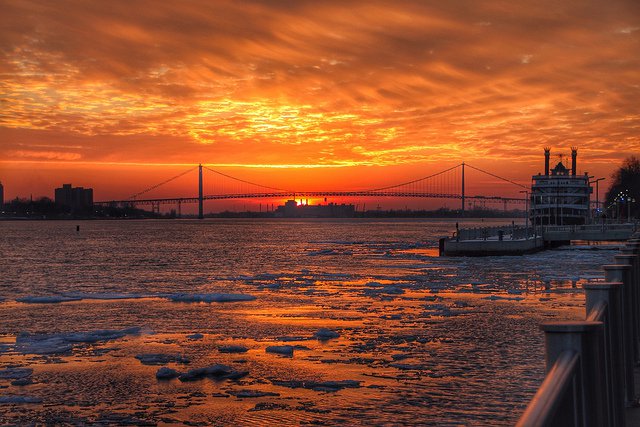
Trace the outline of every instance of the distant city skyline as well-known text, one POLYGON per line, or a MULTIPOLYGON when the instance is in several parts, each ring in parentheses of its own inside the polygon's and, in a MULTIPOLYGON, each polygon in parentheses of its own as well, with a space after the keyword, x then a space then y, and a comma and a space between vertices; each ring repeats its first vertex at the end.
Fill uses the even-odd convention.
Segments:
MULTIPOLYGON (((213 2, 159 3, 148 0, 105 2, 72 0, 20 2, 0 0, 2 8, 2 117, 0 123, 0 179, 5 185, 5 199, 32 194, 52 196, 53 187, 67 181, 96 189, 96 199, 122 198, 196 163, 208 163, 231 174, 271 185, 351 189, 416 178, 466 160, 493 171, 497 168, 519 183, 529 183, 531 175, 540 171, 539 154, 544 146, 554 147, 554 153, 568 155, 571 145, 581 148, 581 173, 607 178, 628 154, 640 152, 640 117, 637 101, 640 97, 640 4, 633 0, 620 0, 608 4, 575 0, 561 2, 528 0, 510 4, 499 1, 354 1, 346 5, 339 2, 213 2)), ((496 183, 479 183, 478 193, 496 183)), ((184 182, 180 191, 184 195, 192 184, 184 182)))

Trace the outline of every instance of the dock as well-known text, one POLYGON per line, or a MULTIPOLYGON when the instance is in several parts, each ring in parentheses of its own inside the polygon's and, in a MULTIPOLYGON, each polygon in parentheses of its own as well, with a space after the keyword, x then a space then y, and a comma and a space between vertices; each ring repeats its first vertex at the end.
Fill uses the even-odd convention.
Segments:
POLYGON ((617 241, 624 241, 630 238, 638 229, 638 223, 626 223, 624 224, 599 224, 558 226, 557 225, 530 227, 525 226, 507 225, 499 227, 491 227, 459 229, 450 237, 440 239, 439 246, 439 252, 441 256, 478 256, 521 255, 569 244, 573 241, 600 242, 617 241))

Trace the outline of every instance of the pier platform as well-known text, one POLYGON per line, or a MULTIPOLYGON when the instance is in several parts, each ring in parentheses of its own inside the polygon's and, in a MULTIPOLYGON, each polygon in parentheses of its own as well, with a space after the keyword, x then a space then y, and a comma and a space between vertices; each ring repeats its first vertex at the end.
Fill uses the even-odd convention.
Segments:
POLYGON ((536 252, 545 249, 544 241, 541 236, 521 239, 507 239, 489 238, 485 240, 447 240, 444 244, 444 249, 443 254, 447 256, 487 256, 510 255, 519 255, 536 252))
POLYGON ((627 224, 603 224, 556 226, 546 226, 530 227, 510 225, 491 227, 464 229, 457 230, 452 237, 440 239, 439 252, 441 256, 485 256, 508 255, 520 255, 568 244, 572 241, 600 242, 605 241, 626 241, 638 229, 637 224, 629 223, 627 224))

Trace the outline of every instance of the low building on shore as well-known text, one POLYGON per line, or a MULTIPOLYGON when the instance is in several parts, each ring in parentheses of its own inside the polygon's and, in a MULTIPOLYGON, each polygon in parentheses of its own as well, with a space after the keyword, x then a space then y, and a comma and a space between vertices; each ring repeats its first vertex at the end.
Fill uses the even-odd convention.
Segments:
POLYGON ((275 211, 275 216, 279 217, 294 218, 298 217, 319 218, 330 218, 351 217, 355 217, 355 206, 351 204, 340 204, 330 203, 326 205, 319 205, 299 204, 294 200, 288 200, 285 204, 277 207, 275 211))

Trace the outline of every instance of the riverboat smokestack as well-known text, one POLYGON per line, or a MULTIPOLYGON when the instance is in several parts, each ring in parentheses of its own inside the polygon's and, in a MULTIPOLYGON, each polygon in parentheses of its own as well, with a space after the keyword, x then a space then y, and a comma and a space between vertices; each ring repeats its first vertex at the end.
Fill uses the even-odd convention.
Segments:
POLYGON ((545 175, 549 175, 550 154, 550 149, 551 148, 548 147, 544 148, 545 156, 545 175))
POLYGON ((577 172, 577 149, 576 147, 572 147, 572 176, 576 176, 577 172))

